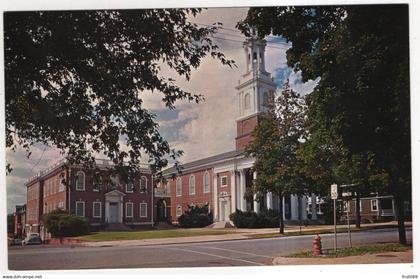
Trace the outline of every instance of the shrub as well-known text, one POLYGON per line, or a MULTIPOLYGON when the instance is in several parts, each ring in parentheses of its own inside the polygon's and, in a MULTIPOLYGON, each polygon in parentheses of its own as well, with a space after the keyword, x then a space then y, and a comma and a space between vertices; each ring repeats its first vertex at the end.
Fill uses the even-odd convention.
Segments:
POLYGON ((77 236, 87 234, 89 233, 89 225, 88 221, 84 218, 69 214, 68 212, 60 209, 58 209, 46 214, 42 215, 42 220, 44 225, 48 230, 54 237, 77 236))
POLYGON ((254 212, 248 211, 244 212, 240 210, 238 210, 230 215, 230 219, 234 224, 238 228, 261 228, 278 227, 279 223, 280 217, 278 212, 272 209, 268 210, 261 211, 258 215, 254 212))
POLYGON ((194 228, 204 227, 209 225, 213 223, 213 216, 211 212, 209 212, 208 206, 207 204, 202 207, 200 207, 196 205, 190 205, 188 206, 188 210, 178 218, 179 224, 181 227, 194 228))

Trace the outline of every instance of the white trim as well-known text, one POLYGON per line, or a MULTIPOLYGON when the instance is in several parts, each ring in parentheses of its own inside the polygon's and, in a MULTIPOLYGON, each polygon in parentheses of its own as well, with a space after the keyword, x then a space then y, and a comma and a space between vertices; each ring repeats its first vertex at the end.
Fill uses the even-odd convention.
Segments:
POLYGON ((205 171, 203 175, 203 193, 209 193, 210 191, 210 186, 211 188, 210 181, 210 175, 208 171, 205 171), (208 185, 207 191, 206 188, 206 175, 208 179, 208 183, 207 187, 208 185))
POLYGON ((127 193, 133 193, 134 188, 134 184, 132 183, 126 183, 126 190, 125 188, 126 192, 127 193), (129 185, 131 185, 131 190, 129 190, 129 185))
POLYGON ((192 196, 190 195, 195 195, 196 193, 195 179, 195 175, 193 174, 192 173, 189 177, 189 195, 192 196), (190 190, 194 189, 193 190, 193 191, 190 190))
POLYGON ((85 217, 85 202, 83 201, 76 201, 76 205, 75 210, 76 216, 81 217, 85 217), (83 215, 77 215, 78 211, 78 204, 82 204, 83 206, 83 215))
POLYGON ((371 211, 376 212, 378 211, 378 199, 371 199, 371 211), (373 209, 373 204, 374 200, 376 203, 376 209, 373 209))
POLYGON ((75 190, 78 191, 85 191, 86 176, 84 172, 80 170, 76 174, 76 181, 75 190), (83 188, 79 188, 78 186, 79 176, 81 174, 83 174, 83 188))
POLYGON ((227 176, 221 176, 220 183, 221 187, 224 188, 228 186, 228 181, 227 176), (223 182, 223 178, 227 179, 226 180, 226 184, 224 186, 223 182))
POLYGON ((131 202, 126 202, 125 205, 125 217, 128 218, 133 218, 134 216, 134 204, 131 202), (131 215, 128 214, 128 205, 131 204, 131 215))
POLYGON ((102 202, 94 201, 92 204, 92 214, 93 218, 101 218, 102 216, 102 202), (95 215, 95 204, 99 204, 99 215, 95 215))
POLYGON ((148 184, 148 180, 146 176, 144 176, 144 175, 140 177, 140 181, 139 185, 140 183, 139 188, 140 192, 144 192, 147 191, 148 184), (145 186, 146 187, 142 188, 142 182, 143 178, 145 181, 145 186))
POLYGON ((147 218, 147 212, 148 208, 147 207, 147 203, 143 202, 142 203, 141 201, 139 210, 140 218, 147 218), (141 208, 142 210, 142 205, 145 205, 145 215, 142 215, 142 211, 141 208))
POLYGON ((181 177, 177 177, 175 183, 176 184, 175 187, 175 192, 177 197, 182 196, 182 179, 181 177), (179 184, 178 182, 179 180, 179 184))

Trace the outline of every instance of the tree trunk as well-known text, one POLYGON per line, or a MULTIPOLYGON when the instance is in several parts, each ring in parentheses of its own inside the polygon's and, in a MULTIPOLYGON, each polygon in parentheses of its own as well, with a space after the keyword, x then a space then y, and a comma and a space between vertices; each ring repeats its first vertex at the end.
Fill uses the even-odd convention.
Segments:
POLYGON ((401 197, 394 195, 395 203, 396 214, 398 223, 399 243, 405 245, 407 245, 406 233, 404 223, 405 216, 404 211, 404 201, 401 197))
POLYGON ((284 228, 283 211, 283 196, 281 193, 279 196, 278 194, 279 200, 279 232, 280 234, 284 234, 284 228))
POLYGON ((360 228, 361 219, 360 214, 360 197, 358 193, 356 193, 356 203, 355 210, 356 208, 355 213, 355 220, 356 228, 360 228))

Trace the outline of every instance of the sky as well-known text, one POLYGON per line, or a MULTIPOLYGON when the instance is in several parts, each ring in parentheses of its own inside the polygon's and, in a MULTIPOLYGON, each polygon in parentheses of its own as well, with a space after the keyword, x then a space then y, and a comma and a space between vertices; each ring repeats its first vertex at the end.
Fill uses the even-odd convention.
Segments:
MULTIPOLYGON (((245 55, 241 44, 245 38, 235 27, 236 23, 246 16, 247 8, 212 8, 204 11, 191 21, 203 25, 210 25, 217 22, 223 23, 223 28, 218 31, 215 39, 221 50, 227 57, 235 61, 236 67, 230 68, 211 58, 205 58, 198 69, 193 71, 190 81, 183 80, 183 78, 174 76, 177 84, 188 91, 203 95, 205 100, 198 104, 184 101, 178 101, 174 110, 166 109, 161 100, 162 95, 144 92, 142 96, 144 102, 144 106, 156 114, 161 133, 173 148, 185 151, 181 159, 183 163, 236 149, 235 148, 236 124, 235 119, 239 116, 237 94, 235 87, 245 70, 245 55)), ((14 171, 6 177, 7 189, 7 213, 13 212, 16 205, 24 204, 26 200, 26 189, 24 185, 26 180, 63 157, 57 149, 40 145, 32 147, 32 155, 28 159, 24 150, 19 149, 14 152, 6 150, 6 161, 12 164, 14 171)), ((311 92, 317 81, 301 82, 300 73, 294 73, 286 64, 286 51, 291 45, 281 38, 277 37, 267 37, 268 44, 265 52, 266 70, 271 72, 279 90, 288 77, 293 89, 302 94, 311 92)), ((165 76, 172 75, 171 71, 163 67, 160 75, 165 76)))

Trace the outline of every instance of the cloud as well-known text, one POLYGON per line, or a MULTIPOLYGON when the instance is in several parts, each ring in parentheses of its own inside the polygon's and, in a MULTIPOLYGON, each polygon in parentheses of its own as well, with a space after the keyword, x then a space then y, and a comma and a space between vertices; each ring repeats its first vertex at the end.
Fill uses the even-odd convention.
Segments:
MULTIPOLYGON (((218 43, 221 51, 230 59, 236 60, 236 67, 231 68, 210 57, 203 59, 200 67, 192 72, 190 82, 178 76, 169 68, 162 64, 160 75, 166 78, 170 77, 176 79, 175 83, 185 90, 195 94, 202 94, 205 100, 198 104, 189 102, 184 100, 176 102, 175 110, 169 110, 162 102, 162 93, 145 91, 140 94, 143 101, 143 107, 156 114, 156 119, 160 126, 159 130, 173 148, 185 151, 181 161, 186 162, 229 151, 235 149, 236 120, 239 115, 237 93, 235 87, 244 71, 245 65, 245 56, 242 45, 245 38, 240 32, 234 31, 236 22, 246 17, 247 8, 220 8, 203 10, 202 14, 191 20, 204 26, 217 22, 222 22, 223 26, 215 36, 214 40, 218 43)), ((12 212, 16 204, 23 204, 26 200, 26 188, 24 184, 26 179, 59 160, 62 157, 57 149, 38 146, 33 149, 33 155, 27 159, 23 150, 19 148, 16 152, 6 151, 7 161, 12 163, 15 170, 7 178, 7 192, 8 212, 12 212)), ((313 80, 302 85, 300 73, 294 73, 287 65, 285 52, 290 45, 283 38, 269 37, 266 52, 266 70, 272 73, 277 86, 281 87, 285 80, 289 77, 293 89, 303 94, 308 94, 318 82, 313 80)), ((127 149, 122 141, 122 148, 127 149)))

